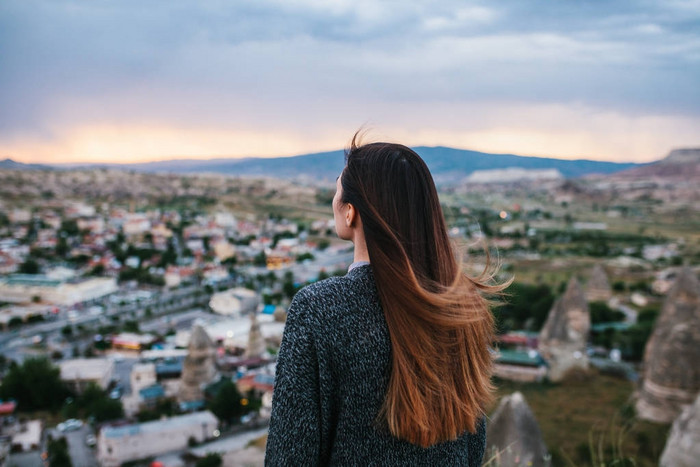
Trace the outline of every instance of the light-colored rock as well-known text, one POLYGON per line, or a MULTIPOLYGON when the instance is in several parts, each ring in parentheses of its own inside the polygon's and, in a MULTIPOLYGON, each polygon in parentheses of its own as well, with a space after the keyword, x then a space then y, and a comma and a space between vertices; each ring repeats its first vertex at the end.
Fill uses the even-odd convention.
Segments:
POLYGON ((180 402, 200 401, 204 399, 203 388, 210 383, 216 378, 217 374, 215 363, 215 348, 214 344, 202 326, 197 324, 193 327, 188 348, 188 354, 184 361, 178 398, 180 402))
POLYGON ((674 420, 686 406, 691 405, 700 390, 700 317, 700 283, 692 270, 686 267, 681 270, 668 294, 645 350, 643 380, 636 404, 638 414, 641 418, 662 423, 668 423, 674 420))
POLYGON ((586 297, 589 302, 607 302, 612 296, 612 290, 610 286, 607 274, 601 265, 597 263, 592 272, 591 277, 586 285, 586 297))
POLYGON ((659 463, 663 467, 696 467, 700 461, 700 395, 697 396, 693 405, 686 408, 675 420, 659 463))
POLYGON ((588 369, 588 361, 586 353, 586 345, 590 329, 590 315, 586 298, 576 278, 572 278, 569 282, 564 295, 555 302, 540 333, 539 340, 539 352, 549 365, 548 377, 552 381, 561 381, 571 369, 588 369))
POLYGON ((484 461, 493 460, 493 465, 502 466, 518 466, 545 467, 550 465, 551 458, 542 437, 540 429, 535 417, 520 391, 509 396, 505 396, 492 416, 487 428, 487 446, 484 461))

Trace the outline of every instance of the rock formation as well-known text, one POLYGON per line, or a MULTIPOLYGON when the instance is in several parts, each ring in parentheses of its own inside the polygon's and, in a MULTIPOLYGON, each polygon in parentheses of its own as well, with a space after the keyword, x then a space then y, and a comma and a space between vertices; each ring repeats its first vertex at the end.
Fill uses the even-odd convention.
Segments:
POLYGON ((529 406, 520 392, 516 392, 509 396, 505 396, 492 416, 487 428, 487 446, 484 461, 495 460, 493 465, 504 466, 522 466, 545 467, 550 465, 550 456, 544 442, 537 422, 529 406))
POLYGON ((260 329, 260 325, 257 319, 257 313, 253 311, 250 315, 251 325, 249 333, 248 346, 246 352, 246 356, 250 358, 258 357, 262 356, 265 351, 265 342, 260 329))
POLYGON ((551 381, 560 381, 569 370, 576 368, 588 369, 588 360, 586 354, 586 345, 590 328, 590 316, 586 299, 578 281, 573 277, 569 282, 564 295, 555 302, 539 335, 539 351, 549 366, 548 376, 551 381))
POLYGON ((674 422, 659 463, 662 467, 692 467, 697 465, 700 458, 700 395, 697 396, 693 405, 686 408, 674 422))
POLYGON ((184 361, 181 379, 181 384, 178 396, 179 402, 187 402, 204 400, 203 387, 210 383, 216 378, 217 374, 215 363, 215 354, 216 350, 214 344, 202 326, 195 324, 192 331, 188 348, 188 354, 184 361))
POLYGON ((664 423, 672 422, 685 407, 691 404, 700 390, 700 303, 700 283, 690 268, 684 267, 679 273, 674 284, 670 289, 645 350, 643 380, 636 404, 638 414, 641 418, 664 423))
POLYGON ((610 286, 606 272, 600 264, 597 264, 593 269, 591 277, 586 286, 586 297, 589 302, 607 302, 612 296, 612 290, 610 286))

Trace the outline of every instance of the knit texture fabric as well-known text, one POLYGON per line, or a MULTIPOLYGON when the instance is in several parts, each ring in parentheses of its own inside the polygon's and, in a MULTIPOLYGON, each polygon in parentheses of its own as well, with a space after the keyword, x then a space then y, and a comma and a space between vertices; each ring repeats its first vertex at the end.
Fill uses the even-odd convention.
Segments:
POLYGON ((329 278, 306 287, 297 293, 290 306, 277 364, 272 410, 265 462, 267 466, 350 465, 365 466, 480 466, 485 448, 485 421, 480 422, 477 434, 464 433, 457 439, 425 448, 395 438, 377 419, 387 389, 391 365, 391 347, 389 334, 370 265, 353 268, 346 276, 329 278))

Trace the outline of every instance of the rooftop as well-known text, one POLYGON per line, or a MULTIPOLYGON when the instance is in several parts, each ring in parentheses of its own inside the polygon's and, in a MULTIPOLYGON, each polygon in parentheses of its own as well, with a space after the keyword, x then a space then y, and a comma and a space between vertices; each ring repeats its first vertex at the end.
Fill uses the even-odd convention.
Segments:
POLYGON ((211 424, 215 426, 219 423, 216 418, 210 411, 204 411, 173 417, 163 420, 152 421, 144 423, 114 427, 103 427, 101 433, 105 438, 118 438, 150 433, 155 433, 174 430, 194 425, 211 424))

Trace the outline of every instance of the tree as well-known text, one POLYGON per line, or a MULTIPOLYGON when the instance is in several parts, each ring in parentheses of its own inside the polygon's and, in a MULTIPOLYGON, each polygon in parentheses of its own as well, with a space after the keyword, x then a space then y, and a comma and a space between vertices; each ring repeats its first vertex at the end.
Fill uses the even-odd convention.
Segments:
POLYGON ((591 323, 596 324, 596 323, 613 322, 623 321, 626 315, 622 312, 617 310, 612 310, 605 302, 593 302, 589 304, 591 323))
POLYGON ((74 236, 79 235, 80 231, 77 224, 77 221, 73 219, 63 220, 59 232, 65 232, 69 236, 74 236))
POLYGON ((56 411, 71 393, 60 378, 60 370, 45 358, 30 358, 24 361, 22 365, 12 364, 0 386, 0 399, 15 399, 18 404, 18 409, 23 411, 44 410, 56 411))
POLYGON ((312 260, 315 258, 314 255, 308 252, 306 252, 297 256, 296 261, 301 263, 302 262, 308 260, 312 260))
POLYGON ((138 333, 139 331, 139 325, 138 321, 134 320, 128 320, 124 322, 124 332, 138 333))
POLYGON ((92 384, 87 387, 83 393, 78 399, 78 405, 85 410, 85 415, 94 417, 96 422, 101 422, 123 418, 124 414, 123 407, 119 400, 110 399, 104 390, 96 385, 92 384))
POLYGON ((20 265, 19 269, 19 273, 26 274, 38 274, 40 269, 38 264, 35 260, 31 258, 27 258, 25 262, 20 265))
POLYGON ((217 417, 221 421, 227 423, 235 423, 236 419, 245 413, 245 408, 241 403, 242 397, 236 385, 229 380, 222 383, 218 392, 210 403, 209 408, 217 417))
POLYGON ((66 439, 63 437, 56 439, 49 437, 47 446, 48 462, 48 467, 72 467, 72 462, 69 453, 66 439))
POLYGON ((59 234, 55 250, 55 254, 60 257, 63 258, 65 257, 69 250, 69 248, 67 240, 64 236, 60 235, 59 234))
POLYGON ((223 461, 221 455, 217 453, 208 453, 206 456, 200 459, 196 462, 195 467, 219 467, 223 465, 223 461))
POLYGON ((253 259, 253 264, 257 266, 266 266, 267 262, 267 257, 264 251, 261 251, 260 253, 256 255, 253 259))

